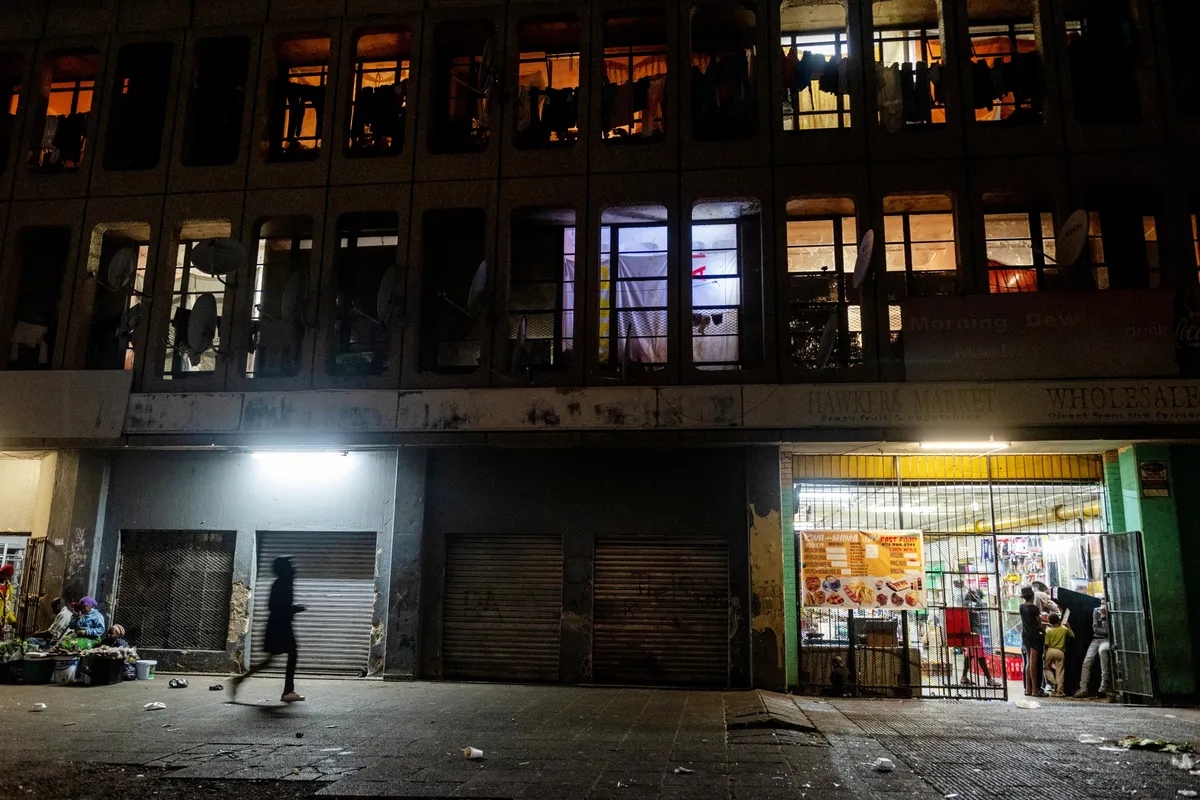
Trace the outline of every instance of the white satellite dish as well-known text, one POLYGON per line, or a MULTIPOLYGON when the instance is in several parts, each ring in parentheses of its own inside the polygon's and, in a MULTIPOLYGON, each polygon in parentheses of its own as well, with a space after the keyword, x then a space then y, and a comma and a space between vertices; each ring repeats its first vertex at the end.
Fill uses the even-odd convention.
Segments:
POLYGON ((243 269, 249 262, 247 250, 240 241, 230 238, 217 238, 198 241, 191 248, 191 262, 193 267, 204 274, 211 276, 225 275, 243 269))
POLYGON ((528 321, 526 316, 522 316, 514 344, 510 371, 513 376, 519 375, 526 368, 527 344, 527 325, 528 321))
POLYGON ((822 331, 817 354, 817 369, 823 369, 827 366, 832 355, 836 340, 839 322, 836 310, 829 317, 822 331))
POLYGON ((1054 261, 1061 266, 1068 267, 1074 264, 1080 257, 1086 244, 1089 226, 1089 215, 1085 209, 1077 209, 1069 216, 1060 229, 1056 238, 1056 253, 1054 261))
POLYGON ((376 316, 381 323, 386 324, 391 315, 397 310, 399 298, 398 291, 400 276, 398 265, 393 264, 387 268, 381 279, 376 298, 376 316))
POLYGON ((212 293, 204 293, 198 296, 190 311, 187 323, 186 345, 188 350, 194 359, 211 348, 216 335, 218 317, 216 299, 212 293))
POLYGON ((466 310, 470 316, 478 316, 483 310, 484 302, 487 285, 487 277, 488 265, 486 259, 481 261, 474 274, 470 287, 467 300, 466 310))
POLYGON ((281 297, 281 315, 284 322, 291 323, 297 323, 303 320, 305 302, 307 294, 307 272, 303 269, 296 269, 289 275, 281 297))
POLYGON ((138 252, 136 247, 122 247, 116 251, 110 259, 105 272, 106 287, 114 291, 123 291, 129 288, 134 281, 137 268, 138 252))
POLYGON ((859 288, 864 282, 871 265, 875 238, 874 231, 869 229, 865 232, 860 241, 853 272, 852 283, 854 288, 859 288))

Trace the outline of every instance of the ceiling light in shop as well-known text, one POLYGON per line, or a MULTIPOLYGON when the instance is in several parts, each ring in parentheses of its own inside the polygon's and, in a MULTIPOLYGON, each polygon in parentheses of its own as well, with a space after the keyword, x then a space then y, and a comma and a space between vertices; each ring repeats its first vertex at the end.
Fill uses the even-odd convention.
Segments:
POLYGON ((852 489, 830 489, 828 490, 803 490, 797 493, 797 500, 802 501, 811 501, 832 500, 843 501, 854 496, 856 492, 852 489))
POLYGON ((1007 442, 985 441, 932 441, 919 443, 920 448, 926 450, 967 451, 985 451, 1007 449, 1011 444, 1007 442))
POLYGON ((905 513, 922 514, 934 513, 938 511, 938 506, 914 505, 905 505, 900 507, 894 506, 871 506, 868 510, 872 513, 882 513, 893 514, 899 512, 905 513))

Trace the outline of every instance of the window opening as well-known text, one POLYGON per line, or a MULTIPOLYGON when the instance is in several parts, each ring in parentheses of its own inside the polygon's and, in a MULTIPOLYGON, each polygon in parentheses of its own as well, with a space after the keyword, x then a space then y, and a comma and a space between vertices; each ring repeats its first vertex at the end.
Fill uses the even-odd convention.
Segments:
POLYGON ((487 148, 491 133, 491 97, 494 80, 494 27, 492 21, 478 20, 438 24, 435 33, 435 100, 433 122, 430 128, 429 149, 434 154, 481 152, 487 148))
POLYGON ((514 213, 512 232, 512 253, 508 305, 508 335, 510 363, 519 374, 529 370, 560 371, 569 368, 573 354, 575 314, 576 246, 576 215, 573 209, 539 208, 523 208, 514 213), (524 345, 520 346, 523 329, 524 345))
POLYGON ((319 155, 325 107, 326 86, 328 81, 330 41, 327 37, 283 40, 276 46, 276 83, 271 105, 272 127, 269 145, 269 158, 273 161, 297 161, 314 159, 319 155))
POLYGON ((20 53, 0 53, 0 172, 7 168, 16 129, 16 118, 20 105, 21 88, 25 69, 25 59, 20 53))
POLYGON ((600 365, 629 370, 661 370, 668 362, 669 319, 668 306, 668 234, 666 209, 660 206, 608 209, 603 212, 600 244, 599 331, 598 355, 600 365))
POLYGON ((141 170, 154 168, 159 161, 172 75, 173 45, 168 41, 125 45, 119 50, 115 77, 122 90, 113 96, 104 156, 104 168, 111 170, 141 170))
POLYGON ((182 225, 177 240, 171 299, 172 314, 168 334, 163 377, 168 380, 194 374, 210 374, 216 371, 218 352, 221 342, 221 321, 225 295, 225 287, 220 278, 205 274, 192 265, 191 250, 200 240, 231 237, 232 228, 227 220, 189 222, 182 225), (200 354, 189 353, 186 344, 189 315, 198 298, 207 292, 215 296, 217 321, 212 347, 200 354))
POLYGON ((793 366, 807 370, 836 369, 862 364, 863 359, 863 333, 860 289, 853 287, 852 277, 857 255, 858 235, 854 201, 850 198, 793 198, 787 202, 788 314, 789 357, 793 366), (837 332, 831 349, 823 350, 821 341, 828 338, 827 329, 837 332))
POLYGON ((757 93, 751 79, 755 69, 756 47, 756 16, 751 9, 741 6, 699 6, 693 14, 691 22, 691 106, 693 135, 699 140, 718 140, 747 138, 754 135, 757 125, 757 93))
POLYGON ((487 269, 484 261, 485 255, 486 216, 482 208, 428 211, 422 221, 422 266, 423 304, 420 370, 449 373, 473 372, 480 365, 485 316, 472 300, 472 287, 481 274, 486 285, 487 269))
POLYGON ((312 257, 312 217, 295 216, 268 220, 260 224, 257 239, 253 294, 250 312, 251 326, 244 371, 247 377, 289 377, 299 373, 305 328, 305 310, 309 273, 312 257))
POLYGON ((901 344, 902 321, 899 304, 890 305, 907 297, 953 295, 957 290, 957 266, 956 233, 951 197, 940 194, 924 195, 892 195, 884 198, 885 273, 882 277, 883 288, 889 301, 889 341, 892 348, 891 357, 898 361, 902 359, 901 344))
POLYGON ((757 300, 761 281, 761 206, 756 200, 697 203, 692 209, 690 262, 686 267, 691 284, 691 334, 692 362, 699 370, 712 371, 736 370, 758 366, 762 360, 762 304, 757 300))
POLYGON ((387 156, 399 154, 403 148, 407 118, 407 101, 410 76, 411 32, 406 29, 397 31, 361 35, 356 42, 356 58, 352 83, 350 135, 346 147, 346 154, 352 156, 387 156))
POLYGON ((19 267, 19 275, 15 304, 15 323, 12 331, 7 361, 8 369, 51 369, 61 313, 61 292, 70 248, 71 230, 65 227, 23 228, 17 235, 19 267))
POLYGON ((1127 0, 1066 0, 1064 9, 1068 47, 1068 58, 1076 116, 1081 123, 1090 124, 1136 121, 1141 115, 1138 81, 1137 27, 1127 0))
POLYGON ((873 7, 875 64, 879 123, 888 133, 896 133, 907 127, 946 123, 946 115, 943 76, 943 46, 937 0, 875 0, 873 7))
POLYGON ((668 71, 666 13, 660 10, 648 10, 636 15, 613 16, 606 18, 603 37, 605 66, 604 79, 601 89, 601 133, 603 140, 609 143, 630 143, 662 140, 665 135, 664 108, 665 90, 668 71))
POLYGON ((194 48, 194 62, 188 95, 182 161, 185 166, 216 166, 233 164, 237 161, 243 138, 242 129, 251 44, 246 37, 201 38, 194 48))
POLYGON ((1098 289, 1127 289, 1160 288, 1161 280, 1155 216, 1138 214, 1134 209, 1089 211, 1089 228, 1087 253, 1091 268, 1094 286, 1098 289))
POLYGON ((1194 56, 1195 33, 1200 27, 1200 4, 1186 3, 1164 3, 1161 7, 1166 16, 1167 46, 1172 81, 1175 98, 1175 109, 1180 116, 1194 118, 1200 114, 1200 64, 1194 56))
POLYGON ((85 363, 87 369, 132 370, 135 362, 134 334, 140 318, 145 289, 146 271, 151 231, 149 223, 107 223, 95 226, 91 237, 88 270, 94 284, 92 318, 85 363), (114 285, 111 279, 113 258, 133 259, 132 276, 128 286, 114 285))
POLYGON ((1053 214, 1048 212, 1015 211, 1011 212, 984 214, 984 224, 989 285, 989 293, 1026 293, 1055 288, 1059 277, 1059 271, 1055 261, 1056 247, 1053 214))
POLYGON ((987 0, 968 0, 967 8, 970 24, 968 32, 971 48, 971 77, 975 109, 975 120, 979 122, 1003 122, 1014 125, 1041 124, 1042 98, 1042 81, 1041 58, 1038 52, 1031 0, 1008 0, 999 6, 987 0))
POLYGON ((786 93, 783 108, 783 131, 795 131, 850 128, 851 124, 848 69, 849 39, 845 2, 811 3, 784 0, 781 4, 781 21, 783 56, 781 81, 786 93))
POLYGON ((336 260, 332 359, 329 368, 330 374, 339 376, 382 375, 388 366, 391 329, 388 318, 380 316, 379 301, 380 289, 389 270, 396 271, 399 245, 399 218, 395 212, 366 212, 341 215, 338 221, 339 241, 336 260))
POLYGON ((518 149, 535 149, 572 146, 578 138, 578 91, 580 83, 580 25, 577 16, 537 18, 522 20, 518 32, 519 61, 515 119, 516 134, 515 144, 518 149))
POLYGON ((32 170, 40 172, 73 172, 81 166, 86 153, 88 121, 92 106, 98 62, 95 51, 58 52, 49 54, 43 64, 41 90, 38 100, 39 123, 35 125, 36 137, 32 143, 29 156, 29 165, 32 170))

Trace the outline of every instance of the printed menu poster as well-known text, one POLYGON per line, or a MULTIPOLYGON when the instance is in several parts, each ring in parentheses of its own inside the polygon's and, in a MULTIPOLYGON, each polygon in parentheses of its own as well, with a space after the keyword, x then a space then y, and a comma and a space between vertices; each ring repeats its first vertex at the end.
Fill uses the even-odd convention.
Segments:
POLYGON ((921 532, 897 531, 814 531, 802 531, 803 606, 809 607, 855 608, 900 610, 925 608, 923 545, 921 532))

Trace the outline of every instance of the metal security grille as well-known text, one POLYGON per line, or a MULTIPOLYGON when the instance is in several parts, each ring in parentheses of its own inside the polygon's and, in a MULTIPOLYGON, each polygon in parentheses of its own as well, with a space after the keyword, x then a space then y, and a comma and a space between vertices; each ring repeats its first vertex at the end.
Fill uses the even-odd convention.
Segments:
POLYGON ((456 535, 447 537, 442 645, 445 678, 551 682, 558 680, 561 625, 563 556, 561 535, 456 535))
POLYGON ((157 649, 224 650, 227 638, 235 537, 232 532, 162 531, 122 531, 116 607, 109 622, 118 622, 126 628, 127 638, 142 648, 157 649))
POLYGON ((729 585, 728 538, 719 534, 691 535, 684 537, 598 536, 595 545, 593 658, 595 682, 655 685, 693 685, 721 687, 728 686, 729 612, 729 585))
POLYGON ((41 586, 46 538, 40 537, 35 539, 31 539, 23 560, 20 583, 23 600, 19 615, 17 636, 25 637, 42 628, 38 626, 39 596, 41 586))
POLYGON ((1114 669, 1114 684, 1118 692, 1148 697, 1154 696, 1154 676, 1146 614, 1143 567, 1140 532, 1110 533, 1101 539, 1104 568, 1105 593, 1109 600, 1109 619, 1114 669))
MULTIPOLYGON (((271 586, 274 580, 273 563, 277 556, 290 555, 297 571, 294 587, 294 604, 306 606, 306 611, 295 616, 293 626, 298 645, 298 670, 303 673, 353 675, 365 674, 368 667, 375 597, 376 533, 320 533, 260 532, 258 536, 258 558, 254 591, 251 657, 256 663, 266 656, 263 645, 271 586)), ((284 658, 276 658, 270 667, 274 671, 283 671, 284 658)))
MULTIPOLYGON (((1005 640, 1012 588, 1002 583, 1006 556, 996 534, 1019 535, 1028 530, 1068 530, 1080 520, 1103 525, 1101 456, 1049 456, 796 456, 793 462, 796 553, 801 554, 803 530, 920 530, 924 532, 926 611, 847 610, 820 608, 800 608, 799 675, 802 689, 816 694, 829 692, 834 657, 844 659, 848 675, 847 691, 857 695, 1000 699, 1006 697, 1005 640)), ((801 585, 801 555, 797 556, 797 585, 801 585)))

